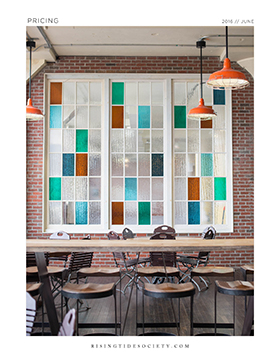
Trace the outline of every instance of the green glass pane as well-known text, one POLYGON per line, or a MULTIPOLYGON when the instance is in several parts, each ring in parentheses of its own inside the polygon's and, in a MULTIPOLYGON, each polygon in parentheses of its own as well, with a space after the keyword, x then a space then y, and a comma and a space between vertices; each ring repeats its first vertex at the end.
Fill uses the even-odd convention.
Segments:
POLYGON ((49 200, 61 200, 61 178, 59 177, 49 178, 49 200))
POLYGON ((201 176, 213 176, 213 155, 211 154, 201 154, 201 176))
POLYGON ((139 225, 150 225, 150 202, 139 202, 138 206, 139 220, 139 225))
POLYGON ((186 128, 186 106, 174 106, 174 127, 177 128, 186 128))
POLYGON ((88 152, 88 130, 76 130, 76 152, 88 152))
POLYGON ((120 82, 116 82, 112 83, 112 104, 119 104, 123 105, 124 103, 124 83, 120 82))
POLYGON ((215 200, 226 200, 226 178, 224 177, 217 177, 215 178, 214 179, 214 184, 215 200))

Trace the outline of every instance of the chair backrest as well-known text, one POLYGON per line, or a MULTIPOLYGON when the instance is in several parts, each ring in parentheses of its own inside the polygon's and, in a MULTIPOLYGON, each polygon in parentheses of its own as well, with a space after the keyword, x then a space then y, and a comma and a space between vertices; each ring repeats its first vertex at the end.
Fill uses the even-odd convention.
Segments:
POLYGON ((69 267, 68 269, 70 274, 77 271, 82 268, 86 268, 91 267, 92 260, 93 256, 93 252, 72 252, 71 255, 69 263, 69 267))
POLYGON ((73 336, 75 330, 76 312, 74 308, 73 308, 66 314, 63 320, 62 324, 58 333, 58 336, 73 336))
POLYGON ((31 335, 35 318, 36 314, 36 303, 35 299, 31 297, 31 296, 27 291, 26 294, 26 335, 29 336, 31 335))
MULTIPOLYGON (((26 267, 37 266, 35 255, 35 252, 26 252, 26 267)), ((43 253, 45 254, 46 264, 47 265, 49 265, 49 253, 43 253)))
MULTIPOLYGON (((202 233, 202 238, 205 239, 215 239, 216 233, 216 231, 214 227, 212 226, 208 226, 210 227, 205 228, 202 233)), ((208 262, 210 254, 210 252, 199 252, 198 254, 198 258, 203 258, 207 259, 204 261, 208 262)))
MULTIPOLYGON (((156 266, 169 266, 176 267, 176 252, 151 252, 150 255, 151 265, 156 266)), ((154 233, 151 237, 151 239, 175 239, 176 232, 175 229, 167 225, 162 225, 154 229, 154 233)))

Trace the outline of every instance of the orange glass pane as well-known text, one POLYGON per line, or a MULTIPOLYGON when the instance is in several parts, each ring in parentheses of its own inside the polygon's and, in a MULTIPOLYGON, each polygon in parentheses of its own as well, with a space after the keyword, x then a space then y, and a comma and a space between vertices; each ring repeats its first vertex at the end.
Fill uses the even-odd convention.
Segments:
POLYGON ((201 128, 212 128, 212 119, 208 120, 201 121, 201 128))
POLYGON ((112 128, 123 128, 124 126, 123 117, 124 119, 124 113, 123 106, 112 106, 112 128))
POLYGON ((188 178, 188 200, 200 200, 200 192, 199 190, 200 186, 200 182, 199 178, 188 178))
POLYGON ((50 104, 62 104, 62 83, 51 83, 50 88, 50 104))
POLYGON ((88 164, 87 154, 76 154, 76 176, 87 176, 88 164))
POLYGON ((121 225, 124 224, 124 211, 123 202, 112 202, 112 224, 117 224, 121 225))

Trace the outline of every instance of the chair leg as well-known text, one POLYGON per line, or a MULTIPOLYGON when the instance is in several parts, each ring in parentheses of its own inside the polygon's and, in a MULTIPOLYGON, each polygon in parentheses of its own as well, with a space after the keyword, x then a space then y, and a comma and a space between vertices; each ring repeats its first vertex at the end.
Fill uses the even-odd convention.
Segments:
POLYGON ((215 291, 214 306, 214 320, 215 336, 217 332, 217 287, 215 284, 215 291))
POLYGON ((193 336, 193 299, 194 299, 192 294, 190 302, 190 335, 193 336))

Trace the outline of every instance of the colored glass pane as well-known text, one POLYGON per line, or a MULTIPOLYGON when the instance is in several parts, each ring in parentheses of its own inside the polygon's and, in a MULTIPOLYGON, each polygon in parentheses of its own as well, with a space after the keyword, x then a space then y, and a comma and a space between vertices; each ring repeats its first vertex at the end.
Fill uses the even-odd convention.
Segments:
POLYGON ((120 225, 124 224, 124 207, 123 202, 112 202, 112 224, 120 225))
POLYGON ((150 106, 138 106, 138 128, 150 128, 150 106))
POLYGON ((211 154, 201 154, 201 176, 213 176, 213 155, 211 154))
POLYGON ((88 152, 88 130, 76 130, 76 152, 88 152))
POLYGON ((112 128, 123 128, 124 126, 124 106, 112 106, 112 128))
POLYGON ((208 120, 201 120, 201 128, 212 128, 212 119, 208 120))
POLYGON ((61 178, 59 177, 53 177, 49 178, 49 200, 61 200, 61 178))
POLYGON ((177 128, 186 128, 186 106, 174 106, 174 127, 177 128))
POLYGON ((200 179, 198 178, 188 178, 188 200, 199 200, 200 198, 200 179))
POLYGON ((61 124, 62 116, 61 106, 50 106, 50 128, 61 128, 61 124))
POLYGON ((226 178, 224 177, 215 177, 214 180, 214 190, 215 200, 226 200, 226 178))
POLYGON ((113 82, 112 85, 112 104, 124 104, 124 83, 122 82, 113 82))
POLYGON ((164 159, 164 155, 162 154, 152 154, 152 176, 163 176, 164 164, 163 166, 164 159))
POLYGON ((60 82, 61 83, 52 82, 50 86, 50 104, 62 104, 62 83, 60 82))
POLYGON ((137 179, 135 178, 125 178, 125 200, 137 200, 137 179))
POLYGON ((188 224, 192 225, 199 224, 200 224, 200 203, 198 202, 188 202, 188 224))
POLYGON ((63 176, 74 176, 74 154, 63 154, 63 176))
POLYGON ((151 216, 150 213, 150 202, 139 202, 138 205, 139 224, 140 225, 150 225, 151 216))
POLYGON ((87 176, 88 172, 88 163, 87 154, 76 154, 76 176, 87 176))
POLYGON ((87 224, 88 209, 88 205, 87 202, 76 202, 75 216, 76 220, 76 224, 78 225, 82 225, 87 224))
POLYGON ((224 88, 223 90, 218 90, 214 89, 214 105, 225 105, 225 92, 224 88))

